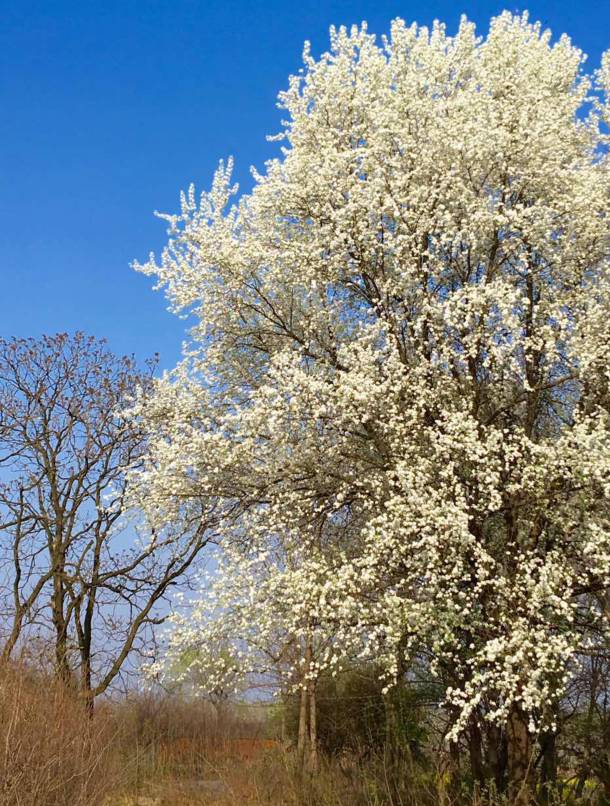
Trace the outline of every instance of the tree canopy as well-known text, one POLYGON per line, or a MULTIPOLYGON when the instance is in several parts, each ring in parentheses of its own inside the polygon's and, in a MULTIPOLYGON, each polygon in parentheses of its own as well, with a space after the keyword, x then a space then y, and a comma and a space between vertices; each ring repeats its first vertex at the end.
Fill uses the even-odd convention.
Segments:
MULTIPOLYGON (((220 165, 209 193, 183 193, 180 214, 167 216, 170 239, 158 262, 154 257, 139 270, 157 275, 175 310, 195 312, 191 349, 174 372, 157 383, 155 400, 136 411, 148 427, 150 451, 145 471, 134 477, 134 489, 158 521, 179 518, 195 500, 222 501, 226 544, 245 564, 279 554, 273 586, 288 591, 282 627, 304 641, 332 639, 324 664, 357 655, 382 664, 389 684, 414 657, 425 656, 443 685, 454 738, 472 724, 495 724, 507 731, 513 779, 522 780, 534 732, 555 729, 555 705, 581 654, 607 638, 610 542, 610 327, 610 164, 608 153, 610 57, 590 76, 583 71, 584 55, 564 36, 557 41, 525 16, 501 14, 483 38, 465 18, 454 37, 439 23, 429 29, 395 20, 389 36, 378 41, 363 27, 331 30, 331 49, 316 60, 306 45, 303 68, 279 97, 286 116, 280 157, 268 162, 250 194, 239 197, 231 179, 232 161, 220 165)), ((261 625, 279 618, 278 608, 246 595, 261 625)))

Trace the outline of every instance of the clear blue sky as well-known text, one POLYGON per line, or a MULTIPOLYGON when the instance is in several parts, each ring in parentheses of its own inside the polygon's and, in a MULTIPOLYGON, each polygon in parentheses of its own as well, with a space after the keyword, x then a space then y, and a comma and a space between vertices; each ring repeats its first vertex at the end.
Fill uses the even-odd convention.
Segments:
POLYGON ((166 312, 163 295, 152 293, 150 279, 135 274, 128 266, 133 258, 141 259, 164 243, 164 225, 152 217, 152 210, 175 211, 180 190, 192 182, 206 188, 219 158, 234 154, 241 188, 249 188, 248 166, 261 165, 276 149, 264 137, 280 128, 275 96, 299 65, 303 41, 310 38, 316 54, 326 48, 329 25, 368 21, 372 32, 384 33, 395 16, 426 23, 437 17, 454 29, 463 11, 484 30, 490 16, 504 9, 528 10, 556 33, 568 32, 596 66, 601 52, 610 45, 610 0, 534 0, 524 7, 490 0, 332 0, 328 2, 272 0, 257 3, 244 0, 119 0, 32 2, 2 0, 0 31, 0 178, 0 335, 27 335, 79 329, 108 338, 114 350, 145 356, 159 350, 164 367, 177 360, 185 324, 166 312))

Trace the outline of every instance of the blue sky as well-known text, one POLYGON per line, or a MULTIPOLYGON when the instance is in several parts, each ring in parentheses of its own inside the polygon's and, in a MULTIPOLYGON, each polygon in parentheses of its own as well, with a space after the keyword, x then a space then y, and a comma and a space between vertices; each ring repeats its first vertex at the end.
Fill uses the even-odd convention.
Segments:
POLYGON ((77 329, 108 338, 112 349, 144 357, 159 350, 163 367, 172 366, 177 359, 186 324, 167 312, 163 295, 151 291, 152 280, 133 273, 128 264, 164 244, 164 225, 152 216, 152 210, 175 211, 180 190, 193 181, 200 188, 207 187, 218 160, 231 154, 236 158, 236 177, 246 190, 249 186, 249 165, 261 166, 277 147, 265 141, 265 134, 278 132, 280 115, 275 105, 276 94, 299 67, 303 41, 310 38, 317 54, 326 48, 329 25, 368 21, 371 32, 384 33, 395 16, 427 24, 437 17, 454 30, 463 11, 484 30, 490 17, 505 8, 528 11, 557 34, 567 31, 596 67, 601 52, 610 45, 610 0, 535 0, 523 6, 489 0, 401 0, 332 0, 328 2, 271 0, 255 3, 242 0, 131 0, 28 2, 2 0, 0 32, 0 212, 2 225, 0 231, 0 335, 30 335, 77 329))

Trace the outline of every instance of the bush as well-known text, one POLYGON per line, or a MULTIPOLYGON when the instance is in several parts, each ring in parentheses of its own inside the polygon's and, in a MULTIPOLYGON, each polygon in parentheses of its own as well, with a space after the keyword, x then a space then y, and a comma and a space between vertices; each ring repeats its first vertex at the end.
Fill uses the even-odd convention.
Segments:
MULTIPOLYGON (((378 668, 373 665, 361 665, 344 671, 335 677, 324 675, 319 680, 316 693, 317 731, 320 751, 329 757, 352 752, 360 756, 375 754, 391 746, 421 757, 421 749, 426 738, 425 717, 422 707, 422 694, 426 693, 421 687, 405 683, 400 684, 387 694, 383 693, 384 684, 378 668)), ((285 705, 285 714, 287 737, 295 744, 298 730, 299 700, 298 695, 289 698, 285 705)))

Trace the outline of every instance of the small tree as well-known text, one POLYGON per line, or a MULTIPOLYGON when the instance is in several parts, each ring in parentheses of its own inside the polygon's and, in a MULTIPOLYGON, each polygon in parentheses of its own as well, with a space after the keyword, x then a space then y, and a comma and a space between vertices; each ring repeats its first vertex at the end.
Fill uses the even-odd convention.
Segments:
POLYGON ((258 554, 249 557, 243 546, 227 545, 211 578, 206 578, 199 595, 187 606, 172 613, 168 620, 169 632, 164 650, 157 661, 148 667, 148 674, 167 688, 183 686, 218 705, 247 690, 270 692, 298 700, 298 714, 295 735, 300 764, 307 769, 314 770, 318 767, 317 708, 317 688, 321 669, 326 667, 334 653, 332 635, 321 630, 315 615, 315 604, 320 592, 312 588, 310 600, 299 609, 292 596, 293 574, 303 573, 307 561, 294 555, 288 557, 277 541, 274 550, 263 557, 258 554))
POLYGON ((136 420, 125 420, 120 411, 151 392, 153 362, 142 372, 131 358, 114 357, 103 341, 78 333, 73 337, 63 334, 35 339, 0 340, 0 543, 5 616, 8 627, 1 652, 7 660, 33 631, 40 633, 53 644, 56 673, 65 681, 79 686, 89 703, 107 688, 122 670, 129 654, 142 648, 146 629, 164 619, 163 601, 172 587, 181 581, 208 540, 210 523, 203 511, 180 529, 170 526, 163 531, 148 531, 145 522, 125 524, 126 471, 140 463, 147 442, 136 420))

